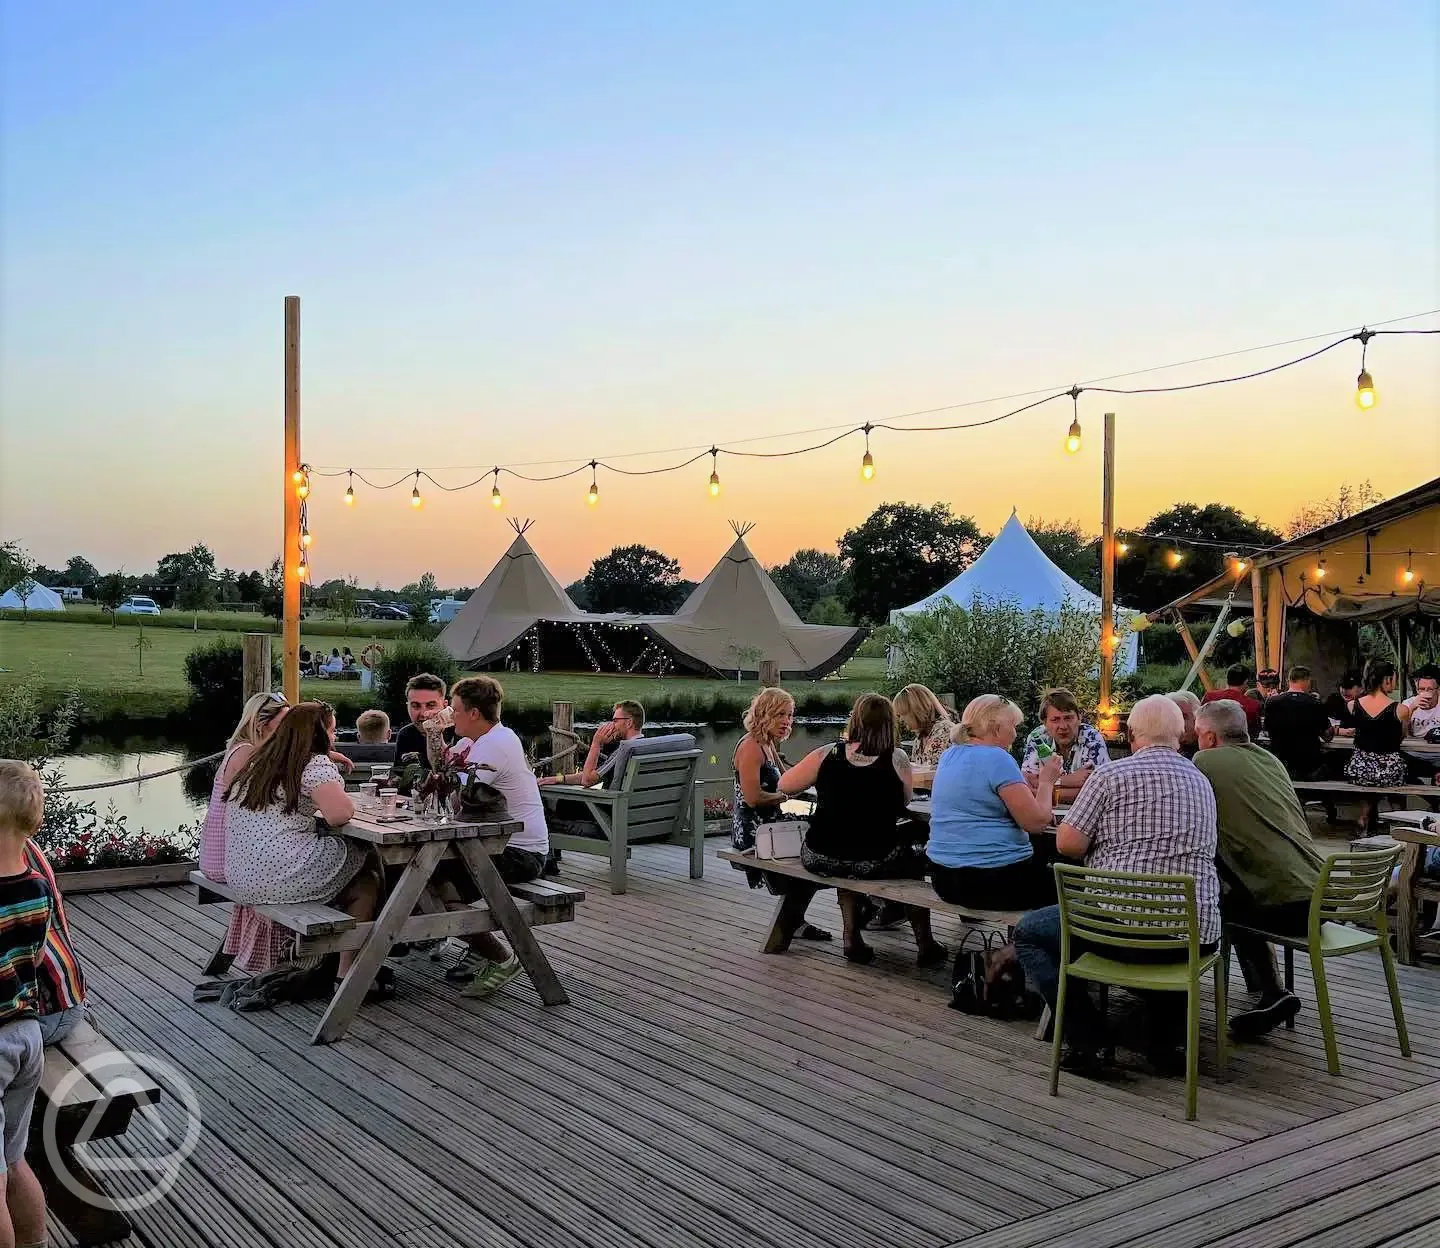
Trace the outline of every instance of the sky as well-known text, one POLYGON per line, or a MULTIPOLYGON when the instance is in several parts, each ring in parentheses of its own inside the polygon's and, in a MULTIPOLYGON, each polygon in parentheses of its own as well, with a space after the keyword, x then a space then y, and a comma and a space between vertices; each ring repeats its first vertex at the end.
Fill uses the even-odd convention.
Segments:
MULTIPOLYGON (((0 533, 53 567, 72 554, 136 572, 200 540, 236 569, 266 564, 281 547, 283 296, 302 297, 302 453, 308 462, 389 482, 418 467, 455 486, 503 464, 540 476, 600 457, 634 470, 680 461, 692 446, 777 451, 906 413, 976 403, 900 425, 983 419, 1025 402, 977 402, 1440 309, 1436 6, 1427 2, 993 4, 752 0, 713 4, 248 3, 0 3, 0 533)), ((1373 341, 1378 408, 1356 410, 1357 344, 1259 381, 1174 396, 1081 397, 1082 452, 1065 454, 1068 399, 982 429, 872 436, 876 479, 861 482, 859 436, 803 458, 720 459, 721 497, 708 497, 709 458, 673 476, 600 475, 600 504, 585 505, 586 475, 541 485, 502 476, 502 511, 483 488, 408 503, 409 484, 343 506, 344 479, 317 479, 311 510, 314 573, 393 585, 434 570, 442 585, 475 585, 509 541, 508 517, 533 519, 530 539, 563 582, 618 543, 655 545, 699 578, 730 544, 729 520, 754 522, 751 547, 768 564, 810 544, 826 549, 881 502, 946 503, 993 532, 1011 512, 1099 528, 1101 412, 1117 412, 1117 522, 1133 527, 1175 501, 1226 502, 1281 526, 1301 504, 1365 479, 1392 495, 1440 473, 1440 336, 1373 341)), ((1269 366, 1324 343, 1320 340, 1142 377, 1170 385, 1269 366)))

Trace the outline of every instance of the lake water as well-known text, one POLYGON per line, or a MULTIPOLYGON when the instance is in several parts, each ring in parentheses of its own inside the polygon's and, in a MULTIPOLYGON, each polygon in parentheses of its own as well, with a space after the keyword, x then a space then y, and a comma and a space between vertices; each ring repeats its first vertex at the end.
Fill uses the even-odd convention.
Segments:
MULTIPOLYGON (((214 763, 185 772, 76 795, 78 800, 93 801, 101 812, 112 801, 117 812, 126 816, 132 829, 144 828, 155 834, 171 831, 180 826, 201 824, 214 775, 214 763)), ((53 761, 63 769, 68 785, 113 781, 172 768, 214 752, 211 748, 178 745, 163 739, 134 738, 121 742, 83 740, 74 752, 53 761)), ((650 736, 665 732, 691 732, 703 752, 700 771, 702 778, 729 778, 730 759, 743 731, 739 725, 656 724, 647 726, 650 736)), ((794 763, 811 749, 835 741, 843 721, 801 721, 783 748, 787 758, 794 763)), ((542 737, 525 737, 525 742, 533 757, 550 754, 548 733, 542 737)), ((706 786, 706 796, 729 795, 725 786, 719 783, 706 786)), ((586 738, 599 724, 579 724, 578 728, 586 738)))

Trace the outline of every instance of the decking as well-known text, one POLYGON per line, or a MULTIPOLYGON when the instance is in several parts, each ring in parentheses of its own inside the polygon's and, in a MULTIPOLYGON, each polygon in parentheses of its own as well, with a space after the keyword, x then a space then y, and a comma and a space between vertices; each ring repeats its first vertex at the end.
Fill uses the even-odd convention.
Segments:
MULTIPOLYGON (((317 1005, 246 1015, 191 1003, 191 989, 225 919, 181 887, 73 897, 69 904, 103 1031, 115 1043, 169 1060, 196 1086, 205 1122, 200 1144, 167 1199, 134 1215, 144 1248, 470 1248, 749 1248, 1108 1248, 1410 1247, 1433 1242, 1440 1195, 1440 974, 1428 967, 1400 968, 1415 1057, 1399 1057, 1377 960, 1347 958, 1331 968, 1344 1075, 1328 1077, 1315 1019, 1234 1052, 1225 1077, 1216 1079, 1207 1018, 1198 1122, 1185 1123, 1180 1083, 1138 1074, 1120 1085, 1063 1078, 1058 1099, 1045 1094, 1046 1047, 1031 1038, 1032 1026, 974 1019, 945 1008, 944 973, 916 973, 909 932, 872 935, 881 956, 867 969, 845 964, 835 943, 768 958, 757 952, 774 900, 711 856, 704 881, 687 880, 684 848, 651 846, 634 852, 627 895, 608 894, 603 860, 567 853, 565 878, 589 889, 575 922, 540 932, 574 1003, 545 1010, 529 985, 514 984, 489 1003, 463 1000, 423 958, 402 963, 399 999, 365 1007, 342 1044, 311 1048, 317 1005)), ((839 931, 833 899, 821 897, 811 916, 839 931)), ((1312 1001, 1302 958, 1299 990, 1312 1001)))

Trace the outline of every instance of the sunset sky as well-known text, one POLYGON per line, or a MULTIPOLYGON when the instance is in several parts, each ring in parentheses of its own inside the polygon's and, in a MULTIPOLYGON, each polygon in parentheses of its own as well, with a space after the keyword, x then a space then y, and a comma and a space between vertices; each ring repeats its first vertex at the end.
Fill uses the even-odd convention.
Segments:
MULTIPOLYGON (((0 531, 52 566, 74 553, 137 572, 200 540, 237 569, 266 564, 280 549, 282 296, 303 297, 303 456, 389 481, 418 466, 456 484, 500 463, 541 476, 596 456, 636 469, 677 461, 694 445, 773 451, 823 436, 772 437, 1020 393, 1440 308, 1435 5, 1428 3, 889 3, 566 4, 84 3, 49 6, 0 0, 0 531)), ((1440 473, 1440 336, 1376 340, 1368 358, 1382 402, 1363 415, 1353 404, 1358 345, 1261 381, 1179 396, 1082 400, 1083 452, 1065 455, 1068 400, 981 430, 872 437, 877 479, 859 481, 860 439, 800 459, 720 461, 721 499, 707 496, 708 459, 672 477, 600 476, 601 505, 585 506, 586 476, 544 486, 502 478, 506 509, 490 507, 488 487, 408 507, 409 485, 343 507, 344 479, 317 483, 312 514, 315 574, 397 584, 432 569, 446 585, 476 583, 508 541, 507 516, 533 518, 532 542, 563 581, 618 543, 647 542, 701 576, 729 544, 728 519, 755 522, 751 545, 766 563, 835 539, 882 501, 947 502, 993 532, 1010 512, 1099 526, 1101 411, 1118 411, 1118 520, 1132 526, 1174 501, 1224 501, 1281 525, 1300 504, 1367 478, 1388 495, 1440 473)), ((1137 378, 1157 386, 1264 368, 1324 340, 1137 378)), ((1017 405, 1014 399, 900 423, 979 419, 1017 405)))

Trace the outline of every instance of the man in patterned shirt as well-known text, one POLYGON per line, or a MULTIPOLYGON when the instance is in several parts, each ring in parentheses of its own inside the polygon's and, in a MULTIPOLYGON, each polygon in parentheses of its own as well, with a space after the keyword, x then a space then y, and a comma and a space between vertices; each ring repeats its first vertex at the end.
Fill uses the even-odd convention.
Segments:
POLYGON ((1062 774, 1056 785, 1055 801, 1062 804, 1071 803, 1092 773, 1110 761, 1104 737, 1093 726, 1082 723, 1078 701, 1070 691, 1062 688, 1046 690, 1040 706, 1041 724, 1030 732, 1026 740, 1021 770, 1033 788, 1037 780, 1041 763, 1040 748, 1060 755, 1062 762, 1062 774))
MULTIPOLYGON (((1213 951, 1220 938, 1219 885, 1216 867, 1217 817, 1214 793, 1201 771, 1177 752, 1184 725, 1181 709, 1165 696, 1157 695, 1139 700, 1127 718, 1132 755, 1112 762, 1092 776, 1057 831, 1057 849, 1070 858, 1083 858, 1087 866, 1112 870, 1190 875, 1195 879, 1200 938, 1204 949, 1213 951)), ((1058 905, 1027 913, 1015 929, 1014 944, 1029 983, 1054 1009, 1059 975, 1061 935, 1058 905)), ((1072 981, 1066 1008, 1067 1069, 1092 1076, 1104 1073, 1098 1054, 1106 1045, 1103 1023, 1082 981, 1072 981)), ((1157 1069, 1173 1071, 1181 1031, 1170 994, 1154 994, 1152 1038, 1146 1052, 1157 1069)), ((1127 951, 1106 949, 1107 956, 1126 957, 1127 951)))

